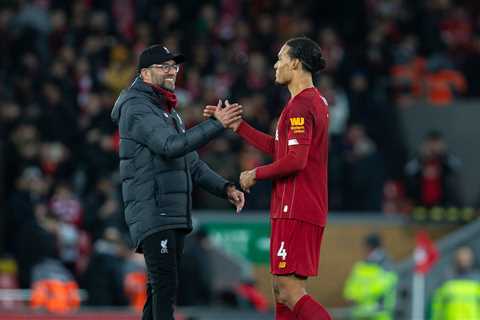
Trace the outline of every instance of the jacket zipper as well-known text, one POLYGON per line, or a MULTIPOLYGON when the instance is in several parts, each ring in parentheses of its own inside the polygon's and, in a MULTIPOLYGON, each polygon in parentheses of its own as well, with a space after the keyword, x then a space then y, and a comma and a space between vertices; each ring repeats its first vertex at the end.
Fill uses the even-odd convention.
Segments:
MULTIPOLYGON (((186 212, 188 216, 190 212, 190 197, 188 196, 190 193, 190 187, 191 189, 190 182, 190 171, 187 162, 186 156, 184 156, 184 167, 187 173, 187 201, 186 212)), ((181 133, 180 127, 180 123, 177 123, 177 118, 181 123, 181 120, 177 112, 172 110, 171 114, 174 125, 177 132, 177 133, 181 133)))

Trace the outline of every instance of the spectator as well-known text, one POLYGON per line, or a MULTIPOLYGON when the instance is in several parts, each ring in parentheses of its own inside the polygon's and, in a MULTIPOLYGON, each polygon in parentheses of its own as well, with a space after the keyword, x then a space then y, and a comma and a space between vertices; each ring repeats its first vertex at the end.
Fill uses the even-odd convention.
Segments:
POLYGON ((460 247, 455 252, 453 271, 448 280, 446 281, 435 291, 432 306, 432 320, 438 320, 443 319, 447 320, 476 319, 480 317, 480 273, 475 268, 475 258, 472 249, 468 247, 460 247))
POLYGON ((454 156, 448 153, 447 145, 441 133, 437 131, 431 131, 426 136, 420 148, 419 153, 416 157, 407 163, 406 168, 406 187, 407 195, 414 205, 429 207, 438 206, 457 206, 461 204, 458 191, 458 178, 457 173, 461 162, 454 156))
POLYGON ((338 143, 339 138, 343 135, 346 130, 347 122, 349 116, 350 110, 349 102, 345 93, 343 90, 334 84, 332 79, 328 76, 322 76, 319 82, 318 87, 328 102, 329 110, 329 134, 333 144, 338 143))
POLYGON ((126 47, 121 45, 118 45, 111 49, 111 62, 106 71, 104 77, 106 86, 117 96, 123 88, 127 87, 133 78, 135 74, 135 66, 130 56, 130 53, 126 47))
POLYGON ((67 145, 72 145, 77 141, 79 133, 77 121, 73 107, 70 105, 65 104, 62 92, 59 86, 53 82, 46 82, 42 88, 43 90, 42 113, 39 120, 39 127, 43 137, 48 141, 59 141, 67 145))
POLYGON ((138 254, 131 253, 128 255, 127 253, 127 260, 124 266, 124 272, 123 285, 125 294, 128 299, 129 304, 132 308, 138 312, 142 311, 144 304, 147 298, 147 279, 145 262, 142 256, 138 254))
POLYGON ((184 254, 179 275, 179 284, 178 305, 185 305, 189 306, 196 305, 208 305, 212 303, 214 297, 213 286, 211 261, 209 252, 211 249, 211 241, 209 240, 207 230, 200 228, 193 234, 186 238, 185 245, 184 254))
POLYGON ((21 288, 30 288, 32 284, 32 271, 35 265, 42 262, 46 258, 51 258, 58 260, 59 254, 57 247, 57 234, 59 226, 58 222, 48 213, 48 208, 45 204, 39 203, 33 209, 34 215, 31 219, 27 220, 20 228, 15 240, 15 257, 18 263, 19 269, 19 283, 21 288))
POLYGON ((125 231, 125 224, 121 216, 120 210, 121 210, 112 177, 108 175, 103 177, 99 177, 96 182, 95 189, 91 192, 87 194, 85 201, 85 213, 84 226, 86 231, 90 234, 94 241, 102 237, 104 232, 107 227, 114 227, 125 231))
POLYGON ((425 95, 428 102, 435 106, 444 106, 452 104, 455 97, 464 94, 467 89, 466 81, 463 75, 452 67, 447 59, 441 56, 432 56, 427 63, 427 72, 425 76, 425 95))
MULTIPOLYGON (((18 289, 17 264, 14 258, 8 256, 0 257, 0 289, 18 289)), ((18 301, 8 300, 0 301, 0 308, 4 310, 13 309, 17 308, 22 306, 22 303, 18 301)))
POLYGON ((327 100, 329 108, 329 170, 328 172, 329 176, 328 182, 329 188, 329 208, 332 210, 339 210, 343 209, 343 203, 344 199, 343 194, 342 185, 344 177, 344 158, 342 152, 344 147, 343 143, 345 132, 347 128, 347 123, 350 113, 350 105, 347 96, 341 89, 334 85, 333 80, 327 75, 323 75, 319 82, 319 90, 327 100))
POLYGON ((394 55, 394 64, 390 71, 394 93, 395 102, 402 107, 411 105, 417 102, 422 94, 422 81, 424 78, 426 70, 426 60, 418 55, 418 39, 412 35, 408 35, 400 43, 396 49, 394 55))
POLYGON ((355 264, 346 282, 344 290, 344 297, 354 303, 355 305, 352 315, 354 319, 380 319, 384 320, 393 319, 393 312, 395 307, 397 276, 392 270, 392 265, 383 247, 381 237, 377 234, 370 234, 364 240, 365 252, 366 256, 364 260, 355 264))
POLYGON ((83 224, 83 208, 79 198, 75 195, 73 191, 71 186, 67 183, 60 183, 54 187, 53 193, 49 205, 50 209, 52 212, 61 222, 69 224, 78 228, 83 224))
POLYGON ((480 271, 478 267, 475 255, 471 247, 466 246, 462 246, 455 250, 453 258, 453 262, 451 268, 448 269, 446 275, 446 280, 458 278, 471 279, 471 280, 480 281, 480 271))
POLYGON ((74 172, 74 165, 72 162, 72 156, 68 148, 64 145, 58 142, 54 142, 52 143, 43 143, 40 147, 39 161, 43 172, 47 177, 55 181, 65 181, 69 179, 73 176, 74 172))
POLYGON ((128 305, 128 302, 123 285, 125 262, 126 264, 126 256, 129 250, 126 246, 118 229, 111 227, 105 229, 102 237, 95 242, 93 252, 88 266, 83 277, 82 286, 85 287, 88 293, 88 299, 87 304, 94 306, 123 306, 128 305))
POLYGON ((44 259, 34 267, 32 278, 32 289, 31 306, 35 309, 44 309, 51 313, 56 313, 63 314, 70 313, 78 309, 80 305, 80 298, 78 285, 73 277, 60 261, 53 259, 44 259))
POLYGON ((383 193, 383 187, 385 179, 385 168, 382 158, 378 152, 375 144, 367 135, 364 128, 359 125, 352 125, 348 130, 346 138, 347 148, 345 155, 346 160, 345 167, 345 173, 344 191, 345 199, 344 208, 348 210, 373 211, 380 210, 383 193))

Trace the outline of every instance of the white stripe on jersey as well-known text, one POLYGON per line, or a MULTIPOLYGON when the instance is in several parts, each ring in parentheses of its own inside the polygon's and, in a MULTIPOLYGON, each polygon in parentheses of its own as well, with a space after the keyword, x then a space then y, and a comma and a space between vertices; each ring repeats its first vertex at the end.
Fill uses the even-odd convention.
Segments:
POLYGON ((328 103, 325 97, 321 95, 320 96, 320 97, 323 101, 326 106, 328 106, 328 103))
POLYGON ((288 141, 288 146, 296 145, 300 144, 299 143, 297 139, 291 139, 289 140, 288 141))

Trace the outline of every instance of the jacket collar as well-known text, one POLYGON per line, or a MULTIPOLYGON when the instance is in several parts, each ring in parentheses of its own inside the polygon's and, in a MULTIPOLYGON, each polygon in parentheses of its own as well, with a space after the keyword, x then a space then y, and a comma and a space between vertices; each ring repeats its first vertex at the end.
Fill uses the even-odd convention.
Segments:
POLYGON ((170 112, 171 112, 172 109, 167 106, 167 102, 164 96, 161 94, 150 85, 146 83, 142 80, 140 76, 137 76, 132 83, 129 89, 133 89, 147 95, 157 103, 159 107, 165 111, 170 112))
POLYGON ((130 87, 130 89, 132 89, 151 95, 155 95, 155 93, 152 87, 143 81, 140 76, 137 76, 132 83, 130 87))

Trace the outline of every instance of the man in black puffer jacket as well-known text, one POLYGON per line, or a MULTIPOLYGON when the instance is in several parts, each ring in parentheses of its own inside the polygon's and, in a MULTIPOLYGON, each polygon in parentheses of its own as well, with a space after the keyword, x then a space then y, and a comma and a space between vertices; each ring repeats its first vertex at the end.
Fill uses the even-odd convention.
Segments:
POLYGON ((122 92, 116 102, 111 114, 113 121, 118 124, 120 136, 120 172, 126 221, 137 252, 144 253, 148 274, 148 298, 145 305, 142 319, 172 320, 178 280, 178 269, 183 248, 184 238, 192 229, 191 212, 191 194, 193 185, 197 185, 218 196, 226 198, 236 206, 238 211, 242 209, 244 204, 244 194, 232 184, 211 170, 198 156, 196 150, 223 132, 227 126, 241 117, 241 106, 235 105, 223 108, 218 105, 213 119, 208 119, 190 129, 186 130, 179 114, 176 110, 175 82, 180 63, 184 62, 184 56, 172 54, 168 49, 159 45, 155 45, 144 50, 140 56, 137 68, 139 74, 130 87, 122 92))

